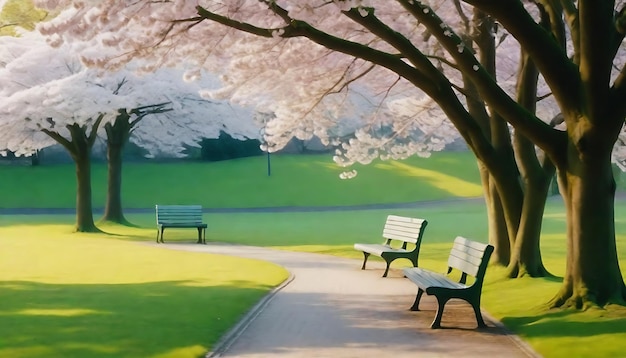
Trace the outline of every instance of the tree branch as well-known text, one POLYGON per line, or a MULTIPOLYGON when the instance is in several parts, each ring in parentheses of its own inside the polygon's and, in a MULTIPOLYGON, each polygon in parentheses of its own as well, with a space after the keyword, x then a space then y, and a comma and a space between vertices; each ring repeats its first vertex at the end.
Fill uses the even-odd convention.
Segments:
POLYGON ((102 121, 105 115, 104 113, 100 113, 93 125, 92 126, 89 134, 86 139, 87 139, 87 143, 90 148, 93 146, 97 137, 97 132, 102 121))
POLYGON ((521 131, 544 149, 554 145, 557 139, 556 134, 552 129, 533 114, 521 106, 499 87, 492 76, 481 65, 469 50, 458 51, 458 46, 463 43, 461 38, 445 25, 441 19, 429 8, 418 1, 410 0, 397 0, 437 38, 441 44, 455 60, 462 72, 472 80, 482 97, 489 105, 493 109, 516 128, 521 131))
POLYGON ((211 12, 201 7, 197 7, 198 14, 207 19, 244 32, 268 38, 276 36, 283 38, 305 37, 314 42, 329 49, 334 51, 363 59, 386 68, 405 78, 411 82, 417 85, 425 91, 434 93, 437 89, 430 79, 402 60, 400 56, 375 49, 363 44, 351 41, 334 36, 319 30, 315 28, 303 21, 295 20, 291 20, 291 23, 281 28, 270 29, 262 28, 249 24, 236 21, 220 15, 211 12))
POLYGON ((173 110, 173 108, 165 108, 165 106, 171 104, 171 102, 165 102, 157 104, 144 106, 135 108, 130 111, 131 114, 134 114, 138 117, 129 123, 129 128, 133 128, 136 125, 146 116, 150 114, 155 114, 168 112, 173 110))
POLYGON ((566 52, 551 33, 535 22, 519 0, 462 0, 467 3, 476 6, 497 19, 517 40, 525 51, 529 54, 547 82, 552 89, 556 99, 565 108, 578 108, 580 104, 579 93, 581 84, 578 69, 568 57, 566 52))
POLYGON ((41 131, 50 137, 65 148, 71 153, 75 152, 74 151, 74 148, 71 142, 57 132, 44 128, 42 128, 41 131))
POLYGON ((360 9, 353 8, 343 12, 347 17, 364 27, 399 51, 401 55, 410 61, 420 73, 428 77, 432 82, 437 84, 448 83, 447 79, 440 70, 436 68, 428 58, 418 49, 412 44, 410 40, 401 34, 395 31, 379 20, 374 13, 374 9, 367 9, 365 17, 360 9))

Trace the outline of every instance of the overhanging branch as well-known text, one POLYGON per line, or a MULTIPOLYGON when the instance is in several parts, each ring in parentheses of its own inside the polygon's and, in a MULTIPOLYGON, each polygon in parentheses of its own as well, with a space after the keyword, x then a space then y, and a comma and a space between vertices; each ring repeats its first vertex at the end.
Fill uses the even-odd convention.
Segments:
POLYGON ((519 43, 522 47, 531 57, 539 69, 545 80, 552 89, 557 101, 569 108, 577 108, 580 103, 578 97, 579 90, 581 85, 578 69, 568 57, 566 51, 550 32, 537 23, 523 6, 523 2, 518 0, 462 0, 477 7, 496 18, 519 43))

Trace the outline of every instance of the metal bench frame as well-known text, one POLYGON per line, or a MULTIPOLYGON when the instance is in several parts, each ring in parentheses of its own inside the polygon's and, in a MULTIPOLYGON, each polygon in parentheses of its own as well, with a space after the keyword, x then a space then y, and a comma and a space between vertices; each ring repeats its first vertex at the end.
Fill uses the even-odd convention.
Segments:
POLYGON ((371 244, 357 243, 353 245, 355 249, 363 252, 364 258, 362 269, 364 270, 369 256, 373 254, 382 258, 386 261, 386 268, 382 277, 387 277, 390 266, 393 261, 400 258, 404 258, 410 260, 414 267, 418 267, 418 259, 421 242, 424 230, 428 222, 424 219, 389 215, 385 223, 382 236, 386 240, 381 244, 371 244), (409 243, 415 245, 412 249, 407 249, 409 243))
POLYGON ((197 243, 206 243, 206 229, 208 225, 202 221, 202 206, 198 205, 156 205, 155 208, 156 212, 157 232, 156 242, 159 243, 159 242, 163 243, 163 233, 166 228, 197 228, 198 232, 198 239, 197 243))
POLYGON ((426 270, 422 268, 407 268, 403 270, 406 277, 418 286, 417 296, 411 310, 418 311, 420 300, 424 292, 437 298, 438 305, 437 313, 430 328, 440 328, 445 304, 452 298, 462 299, 472 305, 479 328, 486 327, 480 309, 481 292, 485 274, 490 257, 494 249, 492 245, 475 242, 459 236, 455 240, 448 259, 448 269, 446 275, 426 270), (459 270, 461 274, 458 282, 453 280, 448 276, 454 269, 459 270), (474 277, 474 282, 470 285, 466 284, 468 275, 474 277))

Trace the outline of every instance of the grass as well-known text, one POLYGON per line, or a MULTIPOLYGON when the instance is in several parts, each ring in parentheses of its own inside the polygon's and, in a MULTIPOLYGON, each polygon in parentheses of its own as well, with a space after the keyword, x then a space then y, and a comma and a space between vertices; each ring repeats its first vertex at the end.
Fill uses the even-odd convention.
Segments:
MULTIPOLYGON (((360 175, 351 180, 339 180, 338 175, 344 170, 333 163, 330 155, 312 155, 302 156, 272 155, 272 175, 267 177, 265 156, 211 163, 171 163, 167 164, 149 163, 125 165, 123 175, 123 193, 124 206, 128 208, 153 208, 155 204, 200 204, 207 208, 285 206, 354 205, 363 204, 408 202, 439 199, 460 196, 479 196, 482 192, 475 161, 469 153, 434 153, 435 160, 415 157, 405 161, 376 162, 369 166, 355 166, 360 175)), ((72 165, 56 165, 54 166, 28 167, 0 166, 0 192, 4 193, 0 201, 0 208, 30 207, 35 208, 75 208, 75 184, 74 169, 72 165)), ((106 165, 96 163, 93 168, 92 181, 94 207, 103 207, 106 193, 106 165)))
MULTIPOLYGON (((261 261, 223 256, 165 250, 122 240, 114 240, 108 235, 79 235, 68 232, 70 225, 53 224, 60 217, 46 217, 37 225, 31 225, 31 220, 17 220, 13 226, 4 218, 0 233, 0 321, 0 357, 197 357, 203 355, 253 305, 271 289, 288 277, 283 268, 261 261)), ((147 230, 107 227, 108 231, 123 239, 139 234, 145 236, 147 230)))
MULTIPOLYGON (((136 243, 154 239, 154 218, 152 214, 127 214, 137 228, 103 227, 105 231, 116 233, 116 241, 101 235, 69 235, 66 231, 73 220, 73 216, 0 216, 0 301, 10 303, 0 310, 4 324, 0 326, 0 353, 21 353, 25 356, 63 356, 78 352, 80 356, 132 356, 191 355, 210 346, 218 334, 196 340, 191 333, 169 340, 148 335, 141 341, 127 341, 106 323, 94 330, 92 319, 114 319, 145 309, 138 317, 163 314, 159 321, 172 321, 182 308, 206 304, 205 294, 218 295, 223 288, 251 298, 249 305, 280 279, 260 278, 243 283, 237 279, 228 279, 229 284, 203 285, 191 287, 179 283, 214 279, 197 274, 216 270, 208 264, 217 258, 196 258, 190 253, 159 253, 173 257, 149 258, 158 253, 136 243), (87 272, 101 272, 90 267, 108 267, 103 272, 110 272, 118 266, 107 263, 118 261, 113 252, 137 252, 137 267, 131 265, 134 257, 122 259, 125 272, 139 272, 131 282, 117 282, 114 276, 100 274, 98 280, 85 276, 87 272), (83 337, 62 330, 42 344, 42 333, 57 327, 90 327, 83 337), (132 350, 151 345, 152 339, 163 340, 163 344, 142 354, 132 350), (55 251, 57 241, 64 243, 68 255, 55 251), (165 293, 165 298, 149 297, 154 290, 165 293), (132 305, 140 298, 156 305, 132 305), (43 324, 42 330, 29 331, 32 324, 43 324), (160 277, 158 271, 170 272, 173 277, 160 277), (100 303, 95 298, 107 291, 100 303), (177 267, 182 261, 189 270, 177 267), (166 313, 154 312, 166 306, 166 313), (97 314, 92 312, 112 312, 116 314, 97 314), (123 354, 106 353, 112 349, 123 354)), ((195 195, 204 200, 214 197, 216 206, 233 207, 298 205, 300 196, 308 205, 333 205, 393 201, 406 202, 476 195, 478 178, 473 162, 461 154, 444 154, 431 161, 376 163, 375 167, 363 167, 355 180, 343 181, 337 179, 338 170, 314 155, 298 162, 292 156, 275 160, 274 175, 270 178, 250 174, 265 168, 246 160, 210 164, 161 165, 161 174, 149 165, 129 166, 126 170, 127 190, 138 190, 125 196, 127 207, 151 207, 151 202, 180 195, 191 203, 195 195), (143 190, 136 184, 128 184, 143 177, 143 190), (171 172, 189 181, 172 178, 171 172), (168 187, 164 194, 158 187, 168 187)), ((420 266, 443 272, 452 239, 458 234, 484 242, 487 232, 484 205, 477 201, 457 202, 424 206, 411 209, 315 212, 257 213, 218 213, 204 214, 208 223, 207 240, 264 246, 288 250, 322 253, 361 259, 361 254, 351 248, 354 242, 379 242, 381 229, 387 213, 423 217, 429 220, 420 257, 420 266)), ((626 307, 616 306, 580 311, 547 310, 543 304, 556 294, 561 284, 559 279, 535 279, 503 280, 501 269, 490 267, 483 293, 483 307, 528 342, 544 357, 622 356, 626 346, 626 307)), ((553 274, 563 275, 565 266, 565 214, 559 199, 553 199, 547 205, 541 244, 545 265, 553 274)), ((626 202, 618 200, 616 208, 617 243, 621 268, 626 266, 626 202)), ((194 241, 187 230, 166 231, 166 241, 194 241)), ((26 194, 4 189, 3 206, 15 205, 26 194)), ((245 263, 235 262, 222 278, 237 274, 237 266, 245 270, 245 263)), ((42 208, 59 202, 60 198, 42 195, 42 208)), ((213 323, 217 313, 213 312, 197 319, 213 323)), ((27 180, 32 189, 42 185, 34 177, 27 180)), ((71 171, 67 166, 46 169, 53 171, 71 171)), ((13 168, 5 172, 10 177, 17 176, 13 168)), ((18 168, 24 177, 30 168, 18 168)), ((36 206, 38 200, 32 199, 28 206, 36 206)), ((48 177, 44 169, 37 177, 48 177)), ((146 329, 134 325, 131 330, 146 329)), ((199 324, 204 329, 213 325, 199 324)), ((59 187, 67 189, 64 181, 59 187)))

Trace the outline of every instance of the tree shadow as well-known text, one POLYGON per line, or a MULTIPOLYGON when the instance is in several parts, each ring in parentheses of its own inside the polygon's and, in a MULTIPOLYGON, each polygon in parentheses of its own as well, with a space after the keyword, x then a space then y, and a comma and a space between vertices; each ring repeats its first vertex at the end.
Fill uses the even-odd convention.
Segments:
POLYGON ((270 288, 255 286, 253 282, 239 281, 220 286, 201 286, 192 281, 181 281, 123 284, 49 284, 26 281, 0 281, 0 318, 2 322, 0 326, 0 356, 47 357, 129 357, 153 356, 178 352, 187 356, 199 356, 205 353, 238 319, 246 311, 268 292, 270 288))

